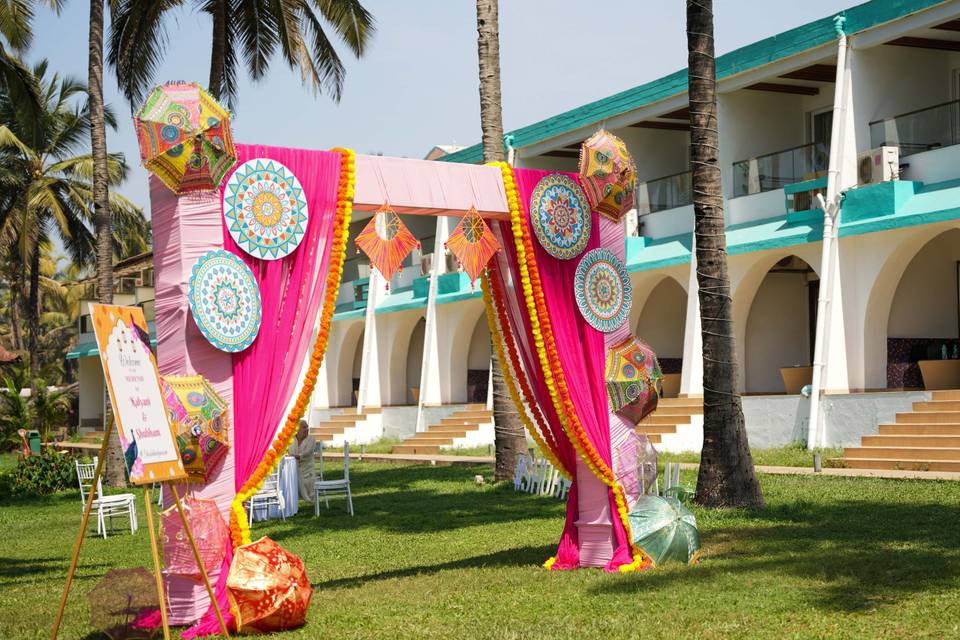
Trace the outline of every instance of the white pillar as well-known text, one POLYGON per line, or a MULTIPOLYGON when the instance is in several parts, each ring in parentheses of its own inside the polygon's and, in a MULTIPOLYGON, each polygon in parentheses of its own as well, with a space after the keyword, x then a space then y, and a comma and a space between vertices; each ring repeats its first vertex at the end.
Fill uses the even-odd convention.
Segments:
POLYGON ((701 397, 703 393, 703 361, 702 336, 696 268, 695 241, 693 241, 687 291, 688 297, 687 301, 680 392, 680 397, 701 397))
POLYGON ((448 217, 440 216, 437 220, 435 238, 434 257, 432 262, 425 317, 425 331, 416 429, 421 432, 426 426, 423 419, 423 409, 425 405, 438 405, 442 403, 442 385, 439 364, 439 339, 436 303, 438 279, 445 271, 446 262, 445 243, 450 233, 450 222, 448 217))
POLYGON ((361 369, 357 404, 359 412, 367 407, 378 408, 382 405, 380 364, 384 359, 380 357, 377 330, 375 309, 386 295, 386 282, 377 269, 371 269, 369 278, 369 282, 362 350, 361 369))

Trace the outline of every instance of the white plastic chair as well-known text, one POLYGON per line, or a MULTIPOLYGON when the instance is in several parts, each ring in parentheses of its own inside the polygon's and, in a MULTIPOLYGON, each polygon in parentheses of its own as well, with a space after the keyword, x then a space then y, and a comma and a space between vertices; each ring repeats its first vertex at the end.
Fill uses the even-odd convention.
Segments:
MULTIPOLYGON (((107 536, 107 521, 111 533, 113 529, 112 522, 113 517, 126 515, 129 519, 131 534, 137 533, 138 525, 136 510, 136 496, 130 493, 109 495, 104 495, 102 489, 102 478, 97 478, 96 497, 92 502, 91 511, 96 513, 97 523, 97 535, 102 535, 105 540, 107 536)), ((85 509, 86 502, 89 492, 93 490, 93 479, 98 462, 98 458, 94 457, 92 463, 81 463, 75 460, 75 465, 80 491, 82 510, 85 509)))
POLYGON ((343 494, 346 496, 346 502, 347 510, 350 516, 354 516, 354 511, 352 503, 352 496, 349 475, 349 442, 344 441, 343 452, 344 457, 343 461, 344 475, 342 479, 332 480, 323 480, 323 450, 321 446, 319 477, 315 484, 315 499, 314 503, 315 513, 315 517, 319 517, 320 511, 319 502, 322 495, 326 506, 329 510, 329 496, 343 494))
POLYGON ((515 491, 526 490, 529 485, 531 472, 530 467, 531 462, 528 454, 524 453, 519 456, 516 463, 514 477, 514 487, 515 491))
POLYGON ((261 488, 251 499, 248 504, 248 520, 251 525, 254 521, 254 514, 257 509, 265 509, 263 520, 267 519, 270 507, 276 507, 282 519, 285 520, 285 510, 286 506, 281 487, 280 476, 286 462, 282 457, 273 472, 267 476, 261 488))

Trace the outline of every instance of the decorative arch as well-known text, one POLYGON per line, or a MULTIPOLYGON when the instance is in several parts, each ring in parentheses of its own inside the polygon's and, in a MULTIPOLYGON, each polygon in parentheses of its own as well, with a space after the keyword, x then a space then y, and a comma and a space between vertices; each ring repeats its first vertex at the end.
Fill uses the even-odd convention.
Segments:
POLYGON ((675 277, 665 276, 643 293, 642 300, 635 301, 637 319, 633 322, 634 334, 649 344, 657 355, 664 373, 667 374, 680 373, 683 355, 688 294, 683 285, 675 277))

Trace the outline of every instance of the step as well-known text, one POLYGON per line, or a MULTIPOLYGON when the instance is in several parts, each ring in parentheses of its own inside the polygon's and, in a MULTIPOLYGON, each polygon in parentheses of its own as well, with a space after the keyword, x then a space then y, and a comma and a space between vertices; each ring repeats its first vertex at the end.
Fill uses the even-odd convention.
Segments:
POLYGON ((412 445, 404 444, 394 446, 391 452, 395 454, 438 454, 440 447, 436 445, 412 445))
POLYGON ((364 420, 366 416, 362 414, 352 415, 345 414, 343 415, 335 415, 331 416, 327 422, 333 422, 354 424, 357 422, 364 420))
POLYGON ((466 410, 471 411, 488 411, 486 404, 480 403, 470 404, 466 405, 466 410))
POLYGON ((703 406, 671 406, 669 405, 660 407, 659 404, 655 412, 656 414, 661 416, 670 415, 681 415, 686 416, 703 414, 703 406))
POLYGON ((454 426, 477 425, 478 420, 474 418, 442 418, 439 424, 447 426, 454 426))
POLYGON ((913 402, 913 412, 960 412, 960 400, 943 400, 941 401, 929 401, 913 402))
POLYGON ((422 435, 418 434, 404 441, 403 445, 424 445, 449 446, 453 444, 454 440, 453 438, 445 437, 431 437, 425 433, 422 435))
POLYGON ((448 419, 483 419, 488 421, 493 418, 493 411, 459 411, 448 416, 448 419))
POLYGON ((644 434, 648 436, 647 437, 650 443, 655 444, 660 444, 661 442, 661 435, 659 434, 644 434))
POLYGON ((318 426, 320 427, 315 427, 310 430, 313 435, 340 435, 346 432, 346 427, 342 426, 318 426))
POLYGON ((960 461, 960 448, 940 448, 906 447, 899 446, 889 447, 874 446, 870 447, 862 447, 844 448, 844 457, 848 459, 853 458, 861 458, 907 460, 923 460, 960 461))
POLYGON ((635 429, 636 432, 649 435, 652 434, 660 434, 677 433, 677 425, 672 424, 670 425, 648 425, 640 424, 635 429))
POLYGON ((863 436, 862 441, 862 447, 902 447, 925 448, 949 448, 960 449, 960 435, 917 435, 913 434, 899 435, 882 434, 873 436, 863 436))
POLYGON ((960 390, 940 390, 932 392, 932 401, 955 400, 960 400, 960 390))
POLYGON ((686 424, 690 423, 689 416, 669 415, 659 415, 656 411, 654 413, 646 417, 638 423, 638 425, 657 424, 666 424, 671 425, 682 424, 686 424))
POLYGON ((658 406, 690 406, 703 407, 703 398, 658 398, 658 406))
POLYGON ((453 427, 453 428, 444 426, 442 427, 432 426, 425 432, 435 436, 439 436, 455 438, 464 438, 471 430, 453 427))
POLYGON ((912 423, 913 424, 885 424, 879 425, 879 431, 880 435, 912 435, 929 436, 938 435, 949 436, 953 435, 960 436, 960 424, 912 423))
POLYGON ((897 470, 933 471, 946 472, 960 472, 960 462, 955 461, 879 459, 875 458, 844 458, 842 459, 830 459, 827 463, 847 468, 862 469, 897 470))
POLYGON ((920 412, 896 413, 896 421, 898 424, 921 423, 939 423, 960 424, 960 412, 934 412, 922 411, 920 412))

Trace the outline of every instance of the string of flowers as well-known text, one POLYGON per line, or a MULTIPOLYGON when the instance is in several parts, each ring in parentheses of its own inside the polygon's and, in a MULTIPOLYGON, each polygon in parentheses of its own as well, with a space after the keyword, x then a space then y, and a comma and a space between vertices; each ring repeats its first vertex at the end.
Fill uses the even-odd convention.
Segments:
POLYGON ((231 505, 230 533, 234 548, 250 542, 249 522, 242 504, 252 498, 262 486, 266 478, 274 469, 292 442, 315 386, 318 374, 327 346, 331 322, 339 292, 353 203, 355 187, 355 156, 353 150, 338 148, 332 150, 342 155, 338 186, 330 265, 326 280, 318 334, 311 353, 308 369, 303 383, 294 405, 290 411, 282 428, 254 471, 237 493, 231 505))
MULTIPOLYGON (((525 223, 523 211, 512 169, 507 163, 493 163, 500 167, 509 207, 522 288, 531 323, 531 327, 545 382, 564 431, 591 472, 612 490, 619 515, 628 539, 631 539, 626 498, 622 488, 611 470, 590 442, 580 423, 559 364, 559 356, 553 337, 548 313, 543 295, 531 237, 525 223)), ((634 561, 619 567, 619 571, 626 572, 638 569, 649 563, 637 547, 631 545, 634 561)))
POLYGON ((565 478, 572 480, 571 472, 560 462, 555 453, 555 443, 546 443, 543 434, 549 434, 539 410, 530 390, 526 377, 522 371, 510 331, 499 306, 499 300, 495 300, 500 292, 487 274, 481 274, 481 285, 488 324, 497 356, 504 374, 504 380, 522 422, 544 455, 565 478), (538 426, 533 425, 530 416, 531 412, 538 426), (491 288, 495 288, 495 294, 491 296, 491 288), (518 388, 518 382, 523 395, 518 388))

